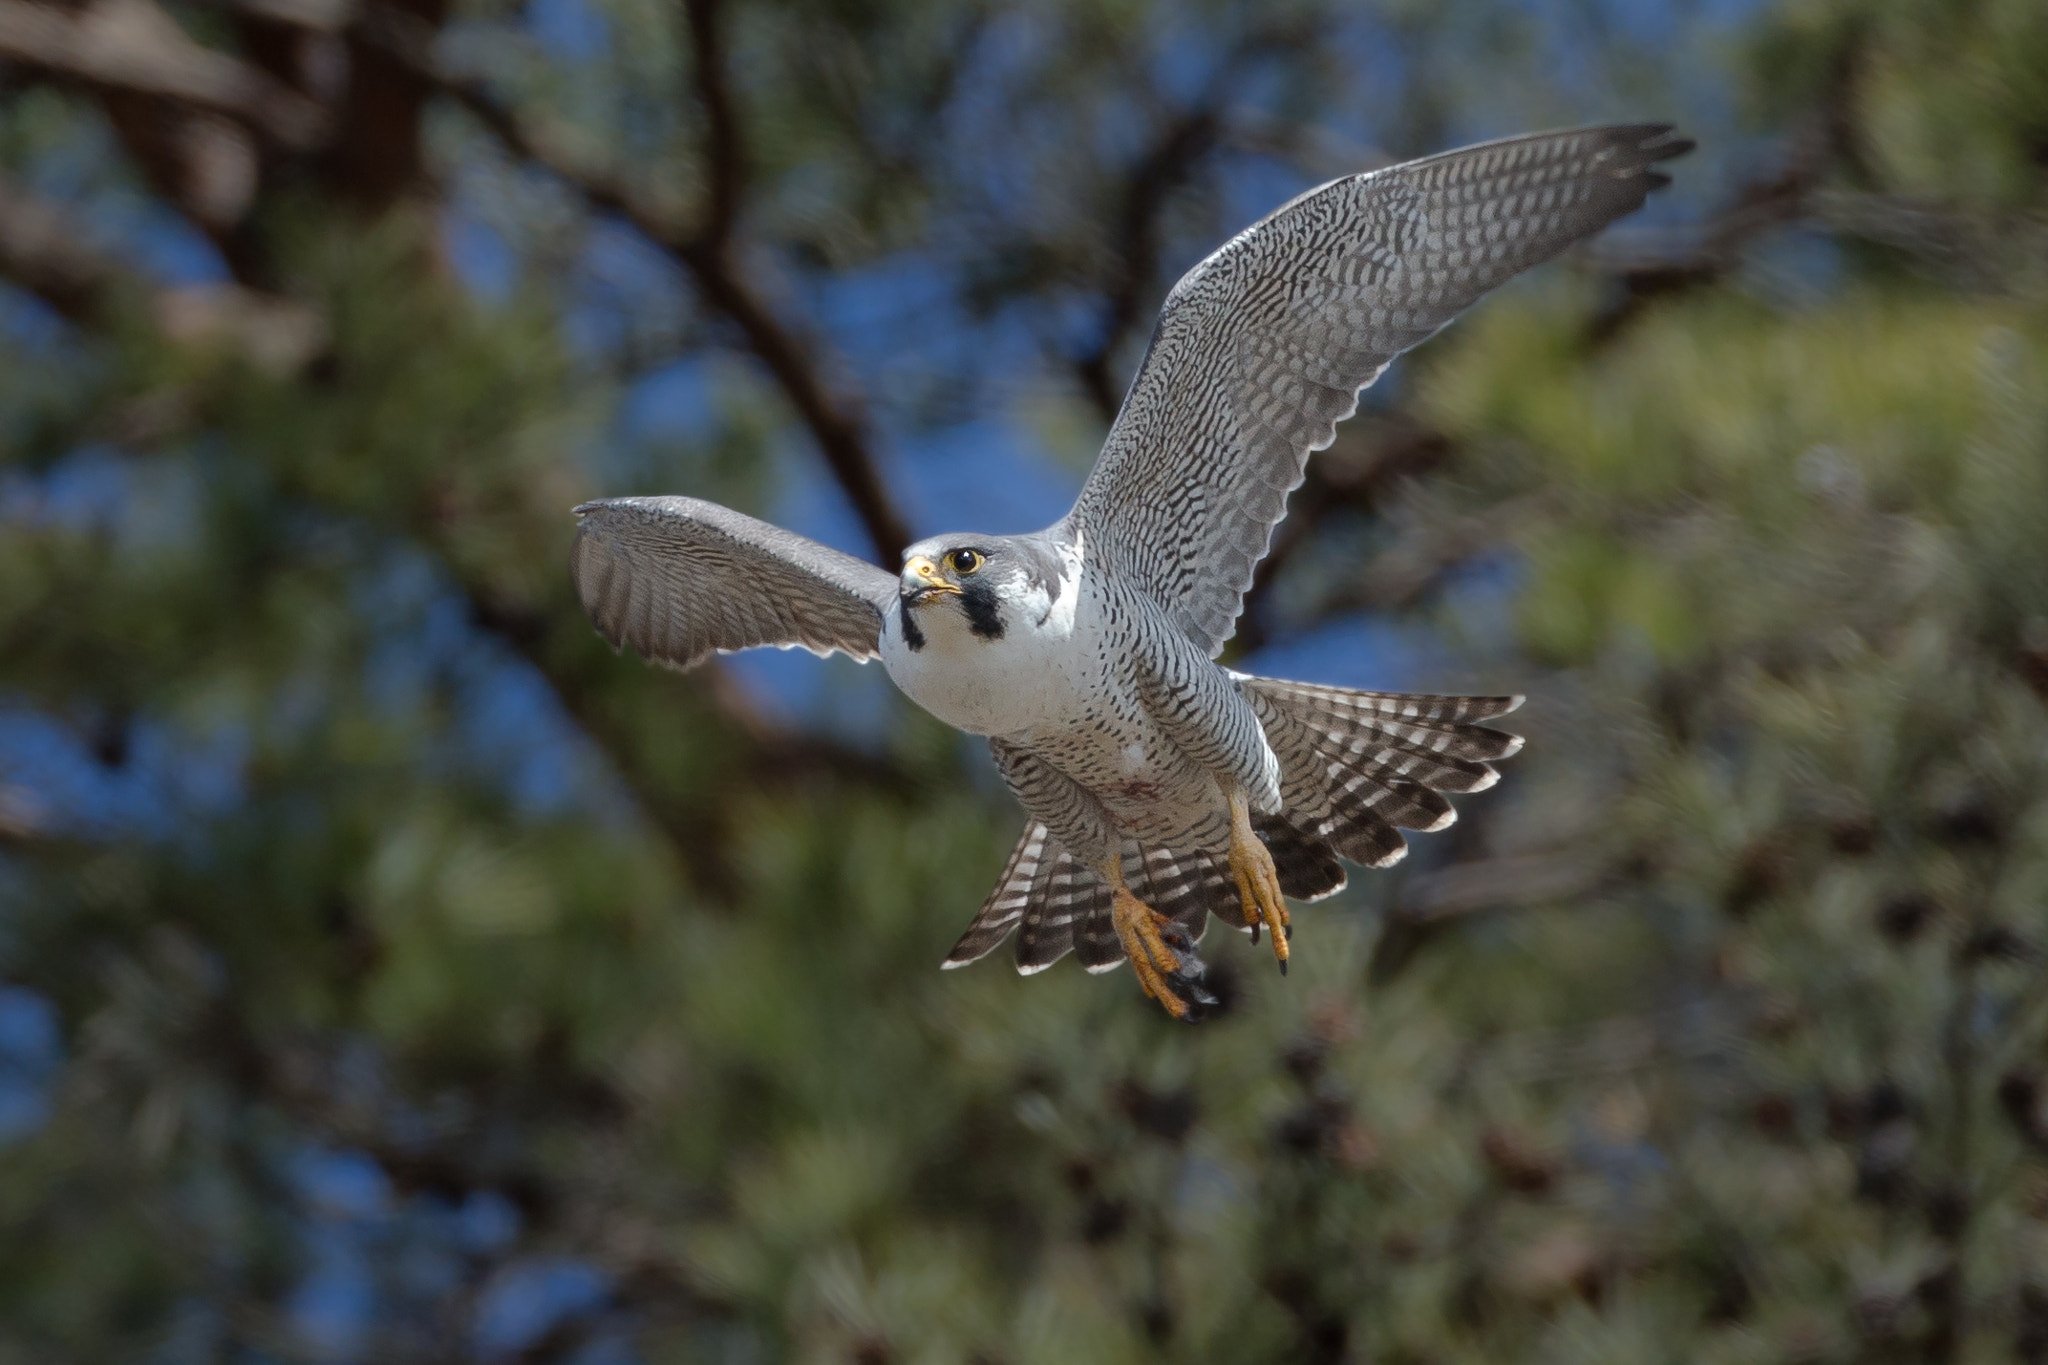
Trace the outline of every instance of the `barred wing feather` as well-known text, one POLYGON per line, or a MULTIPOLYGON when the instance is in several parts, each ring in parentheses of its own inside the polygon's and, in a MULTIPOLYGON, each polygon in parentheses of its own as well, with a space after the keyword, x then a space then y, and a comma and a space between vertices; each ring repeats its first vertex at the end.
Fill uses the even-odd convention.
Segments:
POLYGON ((644 656, 687 670, 713 653, 766 645, 806 648, 822 656, 838 650, 864 662, 876 654, 884 613, 898 591, 898 578, 869 563, 722 506, 687 497, 641 497, 588 502, 574 509, 581 520, 570 566, 581 603, 599 630, 616 648, 629 644, 644 656))
POLYGON ((1546 133, 1494 142, 1338 180, 1302 195, 1236 237, 1190 271, 1169 294, 1147 355, 1069 520, 1112 569, 1147 589, 1187 635, 1214 655, 1229 637, 1251 579, 1311 452, 1328 446, 1358 397, 1396 355, 1429 337, 1490 289, 1640 206, 1650 191, 1668 181, 1653 166, 1692 147, 1664 125, 1627 125, 1546 133))

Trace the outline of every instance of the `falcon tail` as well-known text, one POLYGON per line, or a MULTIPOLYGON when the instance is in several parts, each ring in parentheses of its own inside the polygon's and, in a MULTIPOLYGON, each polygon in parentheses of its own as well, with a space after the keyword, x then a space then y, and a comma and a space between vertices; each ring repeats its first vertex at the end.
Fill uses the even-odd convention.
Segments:
MULTIPOLYGON (((1451 825, 1457 814, 1444 794, 1484 791, 1499 779, 1491 765, 1520 751, 1522 738, 1475 724, 1510 713, 1524 701, 1520 696, 1466 697, 1369 692, 1232 674, 1251 701, 1281 766, 1282 812, 1254 819, 1288 897, 1311 902, 1334 893, 1347 883, 1340 858, 1372 867, 1390 867, 1408 851, 1402 830, 1433 832, 1451 825)), ((949 969, 980 959, 1016 932, 1016 964, 1021 973, 1034 974, 1072 951, 1090 972, 1109 971, 1125 959, 1111 919, 1111 892, 1102 880, 1071 858, 1040 822, 1029 823, 990 896, 942 965, 949 969)), ((1205 852, 1142 848, 1131 842, 1123 851, 1125 880, 1135 895, 1200 938, 1210 914, 1246 929, 1237 891, 1223 858, 1205 852)))

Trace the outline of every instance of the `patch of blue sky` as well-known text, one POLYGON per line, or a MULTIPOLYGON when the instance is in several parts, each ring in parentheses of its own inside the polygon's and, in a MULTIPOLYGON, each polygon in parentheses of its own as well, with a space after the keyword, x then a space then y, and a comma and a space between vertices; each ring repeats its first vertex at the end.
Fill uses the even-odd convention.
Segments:
MULTIPOLYGON (((1240 231, 1312 186, 1315 181, 1281 158, 1257 154, 1220 157, 1214 180, 1221 193, 1223 222, 1218 225, 1225 235, 1240 231)), ((1196 260, 1221 244, 1221 239, 1198 249, 1196 260)))
POLYGON ((309 1213, 322 1219, 357 1222, 381 1221, 392 1213, 394 1202, 391 1181, 381 1165, 363 1151, 308 1146, 292 1154, 286 1161, 286 1177, 309 1213))
POLYGON ((622 438, 631 441, 707 439, 715 435, 722 421, 716 389, 716 377, 721 361, 697 354, 662 364, 634 378, 624 395, 615 421, 622 438))
POLYGON ((0 517, 80 531, 112 528, 126 508, 131 488, 129 460, 113 446, 88 445, 66 454, 36 477, 12 477, 0 492, 0 517))
POLYGON ((532 819, 590 806, 599 783, 583 734, 562 711, 558 696, 525 661, 487 659, 473 660, 464 672, 458 716, 459 736, 473 763, 485 769, 505 791, 517 810, 532 819))
POLYGON ((233 276, 217 246, 188 220, 152 199, 145 199, 134 212, 117 214, 110 225, 118 231, 128 263, 159 283, 172 286, 218 285, 230 282, 233 276))
POLYGON ((232 810, 245 797, 247 733, 239 726, 221 725, 202 735, 143 718, 127 722, 125 761, 117 766, 102 763, 74 729, 33 706, 8 704, 0 698, 0 781, 26 792, 38 822, 53 832, 79 837, 169 840, 196 820, 208 820, 232 810))
POLYGON ((458 1243, 471 1255, 488 1256, 500 1254, 515 1243, 523 1227, 523 1220, 516 1206, 502 1194, 488 1189, 470 1193, 457 1208, 455 1230, 458 1243))
POLYGON ((306 1239, 311 1266, 284 1301, 285 1316, 305 1353, 318 1361, 349 1361, 361 1359, 371 1340, 378 1317, 379 1297, 370 1261, 358 1239, 342 1230, 316 1228, 306 1239))
POLYGON ((61 314, 37 297, 12 285, 0 284, 0 339, 11 345, 20 347, 34 355, 43 355, 71 338, 70 325, 61 314))
POLYGON ((372 643, 361 666, 364 695, 370 703, 395 716, 419 708, 434 687, 449 687, 455 701, 448 747, 422 759, 482 778, 504 792, 521 814, 538 818, 574 809, 608 811, 613 803, 602 765, 586 737, 563 710, 558 697, 529 664, 473 625, 467 603, 435 562, 401 545, 367 557, 371 567, 359 575, 350 600, 371 628, 372 643))
POLYGON ((1050 461, 1029 434, 1012 421, 993 419, 968 423, 901 443, 899 457, 905 476, 896 480, 906 514, 919 535, 962 530, 1007 534, 1038 530, 1066 514, 1080 486, 1075 474, 1050 461))
POLYGON ((10 704, 0 697, 0 781, 25 791, 36 806, 37 821, 53 831, 75 835, 139 834, 148 837, 166 837, 173 828, 173 809, 156 774, 149 773, 131 741, 130 761, 117 768, 101 764, 73 728, 24 703, 10 704))
POLYGON ((819 321, 851 355, 877 357, 888 364, 940 340, 932 335, 935 320, 952 327, 962 324, 950 280, 923 252, 904 252, 851 269, 813 277, 807 282, 819 321))
POLYGON ((76 215, 94 244, 115 251, 125 263, 160 284, 179 286, 223 283, 232 277, 218 249, 190 220, 151 195, 123 186, 103 182, 104 167, 123 164, 126 158, 103 148, 77 155, 69 148, 37 158, 24 177, 36 190, 64 204, 76 215))
POLYGON ((43 994, 23 987, 0 985, 0 1145, 39 1132, 52 1113, 52 1090, 65 1060, 59 1020, 54 1004, 43 994))
POLYGON ((611 25, 607 16, 588 0, 529 0, 524 15, 525 27, 529 35, 554 57, 570 62, 592 62, 604 56, 611 47, 611 25))
POLYGON ((349 595, 352 610, 364 621, 372 640, 361 669, 365 698, 374 706, 393 711, 415 706, 464 642, 465 629, 456 612, 435 607, 453 595, 425 556, 395 545, 387 555, 367 558, 367 566, 356 575, 349 595))
POLYGON ((464 1258, 447 1245, 438 1228, 427 1226, 416 1229, 420 1234, 408 1238, 383 1254, 388 1270, 386 1278, 397 1296, 427 1307, 431 1313, 449 1295, 459 1292, 470 1275, 470 1267, 464 1258))
POLYGON ((1145 61, 1153 89, 1175 104, 1188 107, 1203 100, 1218 77, 1229 47, 1237 35, 1233 31, 1219 31, 1207 15, 1197 17, 1175 6, 1162 6, 1150 13, 1153 28, 1145 61))
POLYGON ((1401 690, 1424 687, 1424 680, 1443 673, 1450 665, 1438 633, 1425 625, 1389 619, 1377 614, 1357 613, 1339 616, 1266 645, 1242 657, 1232 666, 1241 671, 1290 680, 1377 690, 1401 690))
POLYGON ((504 1267, 481 1291, 476 1306, 470 1333, 474 1353, 486 1361, 512 1358, 564 1323, 604 1308, 612 1294, 612 1278, 589 1263, 563 1258, 523 1260, 504 1267))
POLYGON ((488 304, 501 306, 511 301, 520 281, 523 264, 502 233, 478 216, 465 212, 458 206, 445 207, 438 218, 445 255, 453 266, 459 280, 471 294, 488 304))
POLYGON ((114 446, 96 444, 74 449, 37 474, 0 470, 0 521, 19 521, 35 527, 112 533, 114 548, 126 557, 153 556, 191 546, 202 531, 200 511, 204 487, 196 464, 174 453, 139 461, 114 446))
POLYGON ((607 216, 592 219, 584 244, 570 273, 568 294, 563 313, 563 336, 573 355, 587 364, 598 364, 629 349, 665 316, 679 316, 693 305, 677 266, 662 250, 625 223, 607 216))
POLYGON ((961 82, 960 95, 970 101, 978 93, 996 96, 1005 93, 1013 82, 1031 74, 1050 52, 1056 52, 1060 35, 1053 11, 1017 6, 993 12, 972 55, 973 79, 961 82))

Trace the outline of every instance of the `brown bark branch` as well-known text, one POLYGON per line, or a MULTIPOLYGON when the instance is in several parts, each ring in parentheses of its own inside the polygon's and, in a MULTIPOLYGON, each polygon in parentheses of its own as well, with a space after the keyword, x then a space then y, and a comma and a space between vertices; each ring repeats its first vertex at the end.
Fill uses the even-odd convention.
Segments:
POLYGON ((42 805, 30 791, 18 786, 0 786, 0 848, 25 845, 46 840, 50 837, 42 805))
POLYGON ((59 209, 21 190, 0 173, 0 275, 35 296, 69 320, 82 321, 108 306, 118 282, 118 267, 85 243, 79 226, 59 209))
POLYGON ((326 321, 313 309, 295 301, 233 285, 162 289, 141 278, 116 258, 91 246, 88 232, 66 209, 28 193, 0 174, 0 276, 37 297, 67 319, 84 326, 107 324, 125 307, 144 310, 157 328, 172 343, 197 348, 220 347, 273 374, 297 372, 323 349, 327 338, 326 321))
POLYGON ((698 97, 706 123, 704 154, 709 192, 698 237, 702 250, 721 253, 730 242, 737 217, 745 169, 743 144, 731 92, 724 43, 722 6, 718 0, 683 0, 693 49, 693 72, 698 97))
POLYGON ((1864 158, 1853 114, 1863 52, 1861 29, 1853 27, 1832 58, 1819 103, 1778 171, 1741 186, 1727 205, 1710 220, 1693 250, 1665 258, 1631 264, 1617 272, 1622 291, 1618 302, 1595 317, 1587 333, 1588 343, 1597 348, 1611 341, 1652 302, 1722 280, 1739 263, 1743 250, 1765 231, 1806 217, 1813 198, 1836 167, 1861 168, 1864 158))
POLYGON ((232 118, 259 137, 293 150, 314 146, 325 136, 329 122, 319 105, 235 58, 192 42, 167 15, 147 0, 102 0, 81 11, 69 12, 22 0, 0 0, 0 59, 99 91, 170 100, 188 108, 232 118))

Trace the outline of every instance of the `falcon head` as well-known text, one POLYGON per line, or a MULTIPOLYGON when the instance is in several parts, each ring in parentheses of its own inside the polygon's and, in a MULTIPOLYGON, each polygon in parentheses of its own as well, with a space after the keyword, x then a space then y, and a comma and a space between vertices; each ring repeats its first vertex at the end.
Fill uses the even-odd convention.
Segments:
POLYGON ((907 549, 899 584, 906 638, 913 649, 921 647, 923 629, 964 624, 971 635, 987 642, 999 640, 1013 627, 1027 629, 1042 622, 1063 589, 1058 556, 1040 537, 979 535, 957 533, 928 538, 907 549))

